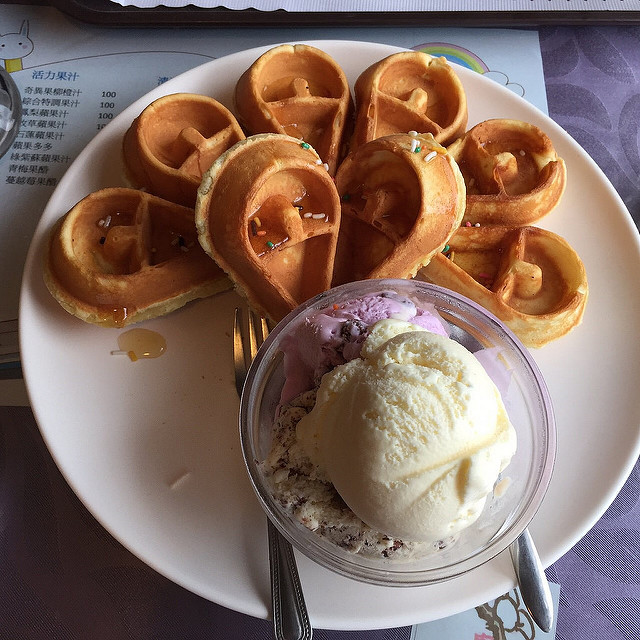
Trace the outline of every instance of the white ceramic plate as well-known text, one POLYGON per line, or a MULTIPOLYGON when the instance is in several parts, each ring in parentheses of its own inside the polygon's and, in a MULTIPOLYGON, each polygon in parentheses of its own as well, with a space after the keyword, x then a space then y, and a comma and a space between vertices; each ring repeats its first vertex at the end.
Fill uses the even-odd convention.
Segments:
MULTIPOLYGON (((233 382, 231 348, 232 311, 240 300, 233 292, 195 303, 165 318, 144 324, 167 337, 168 351, 159 359, 133 362, 113 355, 119 331, 90 326, 65 313, 46 291, 41 276, 42 244, 54 222, 82 197, 99 188, 121 184, 120 148, 123 132, 146 105, 161 95, 180 91, 210 94, 230 107, 235 81, 264 49, 258 49, 220 58, 171 80, 129 107, 93 140, 70 167, 44 211, 28 255, 21 294, 20 327, 22 361, 33 410, 52 455, 75 492, 96 517, 124 545, 159 572, 192 591, 225 606, 258 617, 268 617, 269 589, 265 519, 253 494, 242 461, 236 421, 238 403, 233 382)), ((470 124, 492 117, 518 118, 536 124, 549 134, 568 167, 568 186, 560 206, 543 221, 545 226, 565 237, 584 259, 590 283, 590 298, 583 324, 566 337, 534 352, 555 403, 558 433, 557 465, 549 492, 531 527, 545 566, 566 552, 595 522, 619 491, 640 451, 640 396, 636 388, 640 373, 640 290, 637 285, 640 263, 638 234, 631 218, 609 182, 583 150, 546 116, 506 89, 477 74, 460 67, 469 102, 470 124)), ((507 552, 479 569, 447 583, 421 588, 386 588, 359 584, 333 574, 298 555, 301 577, 313 624, 319 628, 348 629, 383 628, 431 620, 474 607, 513 588, 515 580, 507 552)), ((398 50, 385 45, 329 41, 313 43, 336 58, 352 82, 368 65, 398 50)))

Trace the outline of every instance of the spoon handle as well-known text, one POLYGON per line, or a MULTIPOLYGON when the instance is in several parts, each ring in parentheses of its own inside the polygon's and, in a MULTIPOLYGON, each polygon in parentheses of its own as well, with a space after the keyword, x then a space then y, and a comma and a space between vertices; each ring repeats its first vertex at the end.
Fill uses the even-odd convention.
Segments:
POLYGON ((272 612, 275 636, 276 640, 312 640, 312 631, 298 573, 292 546, 280 533, 268 519, 268 531, 272 600, 272 612))
POLYGON ((522 598, 534 621, 544 632, 549 632, 553 626, 554 610, 550 588, 530 532, 526 529, 510 546, 510 552, 522 598))

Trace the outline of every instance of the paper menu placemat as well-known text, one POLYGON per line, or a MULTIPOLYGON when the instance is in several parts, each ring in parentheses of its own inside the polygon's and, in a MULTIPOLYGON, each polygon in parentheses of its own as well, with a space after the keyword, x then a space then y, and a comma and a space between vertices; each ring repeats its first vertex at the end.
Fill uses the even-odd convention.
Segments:
POLYGON ((412 626, 410 640, 553 640, 556 636, 556 622, 559 603, 560 585, 549 582, 554 608, 554 622, 549 632, 543 632, 534 622, 521 597, 519 589, 515 589, 487 603, 449 617, 412 626))
POLYGON ((409 48, 425 49, 439 55, 444 53, 451 59, 488 75, 546 111, 546 98, 539 45, 536 33, 531 31, 403 28, 305 29, 196 29, 109 29, 78 24, 51 8, 0 4, 0 37, 24 32, 30 46, 22 52, 5 52, 11 62, 11 76, 22 95, 23 113, 20 130, 11 148, 0 160, 0 201, 11 205, 0 208, 0 271, 3 275, 4 290, 0 302, 0 321, 17 318, 21 273, 31 237, 48 199, 68 167, 85 145, 114 117, 132 102, 171 77, 210 60, 236 51, 279 42, 339 39, 381 42, 409 48))

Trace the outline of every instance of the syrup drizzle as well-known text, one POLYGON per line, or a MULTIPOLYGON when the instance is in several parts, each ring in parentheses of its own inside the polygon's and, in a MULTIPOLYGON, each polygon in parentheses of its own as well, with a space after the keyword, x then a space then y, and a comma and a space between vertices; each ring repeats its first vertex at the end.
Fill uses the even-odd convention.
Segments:
POLYGON ((132 362, 142 359, 156 358, 161 356, 166 350, 167 345, 164 337, 160 334, 152 330, 139 328, 134 328, 119 335, 118 340, 119 349, 111 351, 111 355, 127 355, 132 362))

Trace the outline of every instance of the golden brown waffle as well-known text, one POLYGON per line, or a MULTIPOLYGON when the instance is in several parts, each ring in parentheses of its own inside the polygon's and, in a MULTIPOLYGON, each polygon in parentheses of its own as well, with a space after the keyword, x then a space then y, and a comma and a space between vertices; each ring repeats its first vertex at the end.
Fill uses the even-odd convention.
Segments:
POLYGON ((328 166, 329 173, 333 176, 343 153, 343 139, 346 134, 352 109, 351 95, 345 74, 337 63, 324 52, 309 45, 279 45, 260 56, 241 77, 236 86, 235 99, 236 111, 242 124, 251 134, 268 133, 286 134, 309 143, 328 166))
POLYGON ((256 310, 274 320, 279 320, 301 303, 330 287, 340 216, 340 203, 335 185, 317 153, 306 143, 292 137, 279 134, 260 134, 239 142, 216 161, 203 179, 196 206, 196 221, 200 242, 204 248, 230 276, 239 290, 256 310))
POLYGON ((120 327, 168 313, 193 300, 231 288, 231 283, 220 268, 208 257, 197 242, 193 210, 140 191, 126 188, 107 188, 89 195, 75 205, 57 224, 51 234, 44 265, 44 280, 50 292, 68 312, 87 322, 110 327, 120 327))
POLYGON ((464 211, 465 195, 464 183, 455 161, 446 153, 446 149, 435 142, 431 134, 423 135, 396 134, 374 140, 360 147, 348 156, 339 168, 336 181, 341 198, 342 216, 333 279, 333 285, 366 278, 411 278, 419 268, 428 262, 433 254, 439 252, 460 223, 464 211))
POLYGON ((588 285, 584 267, 578 255, 562 237, 545 230, 531 226, 517 227, 494 226, 466 227, 460 228, 450 239, 444 252, 434 256, 430 263, 418 273, 419 278, 453 290, 470 298, 490 311, 514 331, 526 346, 538 347, 564 335, 581 322, 588 295, 588 285))
POLYGON ((545 133, 533 125, 518 120, 495 119, 482 122, 475 126, 462 137, 449 146, 448 151, 458 162, 467 186, 467 208, 464 221, 483 224, 522 225, 529 224, 540 219, 555 207, 563 194, 566 182, 566 171, 564 161, 558 157, 551 141, 545 133))
POLYGON ((190 207, 194 206, 198 187, 205 172, 219 155, 245 136, 232 113, 215 99, 201 95, 179 93, 162 97, 147 106, 134 121, 126 133, 123 142, 123 156, 127 178, 133 187, 142 188, 159 197, 190 207))
POLYGON ((464 133, 467 123, 467 105, 465 91, 456 73, 444 58, 436 58, 418 50, 393 54, 366 69, 358 78, 354 87, 356 103, 356 121, 351 143, 352 150, 373 139, 391 134, 415 131, 419 133, 431 133, 439 144, 447 145, 464 133))

